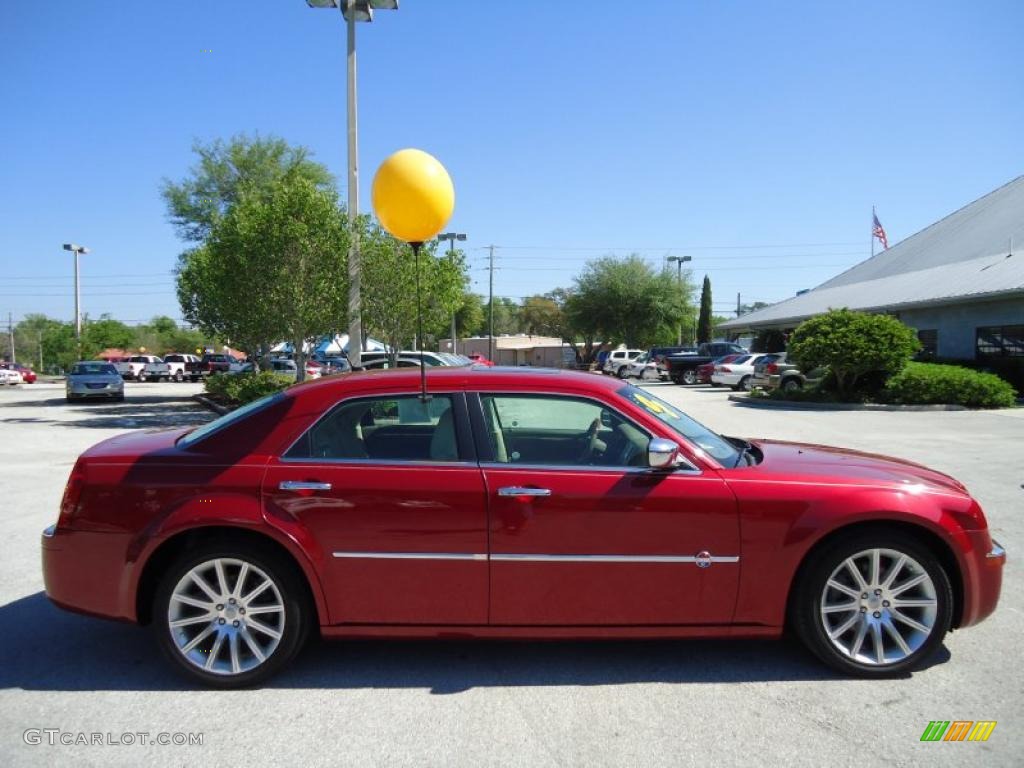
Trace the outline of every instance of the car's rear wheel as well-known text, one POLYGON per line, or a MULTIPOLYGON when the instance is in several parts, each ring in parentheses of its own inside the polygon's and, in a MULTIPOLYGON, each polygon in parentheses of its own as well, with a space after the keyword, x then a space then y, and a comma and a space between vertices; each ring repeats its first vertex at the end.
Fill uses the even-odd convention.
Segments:
POLYGON ((184 375, 181 370, 177 370, 174 374, 174 378, 175 382, 180 383, 184 381, 184 375))
POLYGON ((782 385, 783 392, 791 393, 802 389, 802 384, 799 379, 793 378, 787 378, 782 385))
POLYGON ((794 598, 793 617, 797 632, 808 647, 827 664, 844 673, 862 677, 885 677, 909 672, 932 654, 942 641, 951 624, 953 596, 950 580, 939 559, 916 539, 900 532, 879 532, 858 535, 839 541, 816 554, 804 570, 794 598))
POLYGON ((736 391, 749 391, 751 388, 751 378, 749 375, 744 377, 732 388, 736 391))
POLYGON ((681 383, 685 385, 693 385, 697 383, 697 373, 694 369, 689 369, 682 372, 681 377, 681 383))
POLYGON ((164 651, 180 670, 209 686, 221 688, 235 688, 253 685, 270 677, 291 661, 301 648, 307 636, 311 613, 303 586, 293 567, 273 553, 257 547, 225 543, 206 546, 186 554, 169 569, 156 592, 153 615, 159 642, 164 651))

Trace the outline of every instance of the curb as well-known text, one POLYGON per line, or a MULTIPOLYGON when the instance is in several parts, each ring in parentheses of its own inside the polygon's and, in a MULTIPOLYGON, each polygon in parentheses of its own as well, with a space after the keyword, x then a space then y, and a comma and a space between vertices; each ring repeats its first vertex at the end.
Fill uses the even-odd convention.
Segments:
POLYGON ((220 415, 224 415, 230 412, 232 409, 228 408, 213 401, 207 397, 201 394, 194 394, 192 399, 210 410, 211 410, 220 415))
POLYGON ((1002 410, 1000 409, 972 409, 965 406, 953 404, 913 405, 864 404, 852 403, 821 403, 790 401, 777 401, 734 394, 729 395, 728 399, 740 405, 751 407, 830 411, 906 411, 913 412, 944 411, 969 411, 1002 410))

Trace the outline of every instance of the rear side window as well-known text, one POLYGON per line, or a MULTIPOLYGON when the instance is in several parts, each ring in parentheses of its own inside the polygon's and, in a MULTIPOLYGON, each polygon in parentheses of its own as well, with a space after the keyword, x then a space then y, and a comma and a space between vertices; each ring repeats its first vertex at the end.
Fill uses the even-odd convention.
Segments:
POLYGON ((304 459, 454 462, 460 460, 451 399, 448 395, 434 395, 426 404, 416 395, 373 398, 362 398, 341 403, 315 424, 288 450, 283 458, 298 460, 304 459))

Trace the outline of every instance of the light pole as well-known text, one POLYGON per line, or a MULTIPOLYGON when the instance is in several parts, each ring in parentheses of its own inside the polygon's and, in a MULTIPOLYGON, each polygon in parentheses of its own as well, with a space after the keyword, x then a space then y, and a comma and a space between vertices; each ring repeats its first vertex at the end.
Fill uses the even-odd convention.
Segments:
MULTIPOLYGON (((677 280, 680 290, 682 289, 681 269, 683 263, 692 261, 692 256, 670 256, 666 259, 669 263, 674 262, 677 264, 677 280)), ((682 325, 680 322, 678 340, 679 345, 682 346, 682 325)))
MULTIPOLYGON (((448 232, 438 235, 438 241, 450 241, 451 247, 449 253, 454 266, 456 256, 455 241, 466 241, 467 235, 463 233, 448 232)), ((451 330, 452 352, 457 354, 457 339, 456 316, 456 311, 453 309, 451 320, 451 330)))
POLYGON ((347 25, 347 105, 348 167, 348 217, 350 225, 350 247, 348 257, 349 299, 348 303, 349 325, 348 359, 353 368, 360 367, 362 342, 361 311, 360 259, 357 224, 358 214, 358 151, 356 43, 355 22, 370 22, 373 18, 373 9, 398 10, 398 0, 305 0, 310 8, 339 8, 347 25))
POLYGON ((74 256, 75 307, 75 332, 78 357, 81 358, 81 324, 80 301, 79 260, 80 254, 87 254, 90 252, 89 248, 72 243, 65 243, 62 249, 73 252, 74 256))

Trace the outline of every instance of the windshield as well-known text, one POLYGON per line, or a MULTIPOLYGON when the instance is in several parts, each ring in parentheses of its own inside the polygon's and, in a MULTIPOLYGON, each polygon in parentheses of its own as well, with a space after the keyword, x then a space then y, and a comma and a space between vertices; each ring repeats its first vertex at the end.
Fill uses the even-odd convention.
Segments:
POLYGON ((85 363, 79 363, 74 365, 71 371, 71 375, 116 375, 117 371, 114 366, 108 363, 98 362, 89 362, 85 363))
POLYGON ((230 425, 235 423, 283 398, 284 392, 276 392, 245 405, 203 426, 193 430, 180 438, 176 444, 180 447, 187 447, 230 425))
POLYGON ((737 449, 727 440, 684 414, 676 408, 661 400, 645 390, 630 385, 618 390, 618 394, 646 411, 668 426, 674 431, 701 449, 724 466, 731 467, 735 465, 740 455, 737 449))

